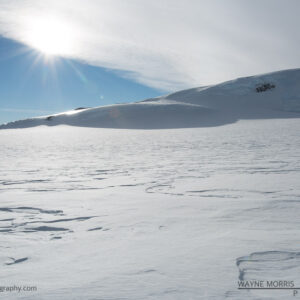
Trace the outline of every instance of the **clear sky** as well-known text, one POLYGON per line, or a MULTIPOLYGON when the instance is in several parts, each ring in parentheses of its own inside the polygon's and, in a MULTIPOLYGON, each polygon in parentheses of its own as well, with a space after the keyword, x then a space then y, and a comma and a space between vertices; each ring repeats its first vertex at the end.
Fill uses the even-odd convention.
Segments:
POLYGON ((35 110, 48 111, 59 111, 79 106, 93 106, 124 101, 133 101, 187 88, 216 83, 240 77, 300 67, 300 20, 299 16, 300 6, 299 0, 164 0, 157 1, 140 0, 0 0, 0 91, 0 122, 38 114, 35 110))

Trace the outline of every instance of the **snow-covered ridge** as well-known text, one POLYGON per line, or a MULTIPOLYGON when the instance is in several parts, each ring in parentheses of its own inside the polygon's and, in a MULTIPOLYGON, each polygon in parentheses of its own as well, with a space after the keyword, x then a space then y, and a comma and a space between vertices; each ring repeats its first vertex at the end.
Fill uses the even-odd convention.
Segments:
POLYGON ((215 85, 185 90, 160 97, 149 99, 134 103, 119 104, 71 111, 50 116, 46 116, 11 122, 0 126, 0 129, 33 127, 43 125, 52 126, 62 124, 85 127, 120 128, 150 129, 169 128, 199 127, 216 126, 233 123, 240 119, 283 118, 300 118, 300 69, 294 69, 254 76, 241 78, 215 85))

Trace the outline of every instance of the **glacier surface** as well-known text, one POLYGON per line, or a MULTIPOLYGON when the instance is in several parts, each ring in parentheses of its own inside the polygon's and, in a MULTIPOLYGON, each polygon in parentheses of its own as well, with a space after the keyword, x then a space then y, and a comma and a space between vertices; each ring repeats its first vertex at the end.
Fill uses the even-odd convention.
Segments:
POLYGON ((38 286, 37 292, 6 293, 4 299, 239 299, 292 299, 292 290, 238 290, 238 280, 258 279, 294 280, 299 285, 300 260, 299 256, 300 154, 299 119, 273 119, 269 120, 245 120, 219 127, 158 130, 124 130, 64 126, 1 130, 0 135, 2 158, 0 172, 0 262, 1 266, 0 277, 1 286, 19 285, 38 286))
POLYGON ((296 287, 300 287, 300 247, 299 243, 300 225, 300 141, 299 128, 300 70, 291 70, 239 79, 218 85, 187 90, 140 102, 80 110, 8 123, 1 126, 0 135, 1 152, 0 175, 0 290, 5 299, 201 299, 294 299, 292 290, 240 290, 237 282, 255 280, 293 281, 296 287), (37 286, 37 291, 5 292, 1 288, 11 286, 37 286))

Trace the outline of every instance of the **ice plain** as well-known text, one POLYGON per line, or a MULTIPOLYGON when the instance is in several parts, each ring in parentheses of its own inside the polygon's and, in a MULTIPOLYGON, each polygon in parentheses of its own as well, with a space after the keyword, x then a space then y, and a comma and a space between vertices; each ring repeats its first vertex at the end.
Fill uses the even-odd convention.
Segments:
POLYGON ((17 121, 2 126, 0 132, 1 159, 0 166, 0 286, 24 285, 37 286, 37 292, 1 293, 7 299, 218 299, 295 299, 291 290, 238 290, 238 280, 269 280, 294 281, 299 288, 300 254, 299 238, 300 232, 300 165, 299 70, 291 70, 255 77, 245 78, 215 86, 189 90, 142 102, 84 110, 75 113, 17 121), (275 83, 276 89, 262 93, 255 93, 255 86, 265 82, 275 83))
POLYGON ((0 130, 1 150, 0 191, 1 204, 0 211, 1 239, 0 256, 1 268, 0 277, 1 285, 36 285, 39 289, 36 293, 6 294, 7 299, 144 299, 279 299, 292 297, 291 291, 249 291, 236 289, 242 271, 245 279, 256 278, 298 281, 300 265, 299 254, 300 154, 299 119, 274 119, 270 120, 247 120, 219 127, 161 130, 128 130, 87 128, 64 126, 0 130))

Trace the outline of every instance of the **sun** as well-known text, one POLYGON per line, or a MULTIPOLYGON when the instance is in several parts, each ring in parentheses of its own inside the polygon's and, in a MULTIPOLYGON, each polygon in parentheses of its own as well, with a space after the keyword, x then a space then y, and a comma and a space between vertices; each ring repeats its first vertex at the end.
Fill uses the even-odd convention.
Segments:
POLYGON ((28 29, 26 35, 26 42, 32 47, 36 49, 42 53, 46 56, 51 56, 58 55, 60 56, 71 55, 74 50, 74 33, 71 26, 63 20, 59 19, 55 17, 38 17, 33 19, 29 24, 28 29))

